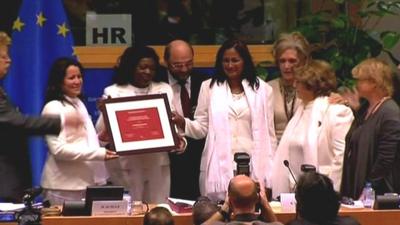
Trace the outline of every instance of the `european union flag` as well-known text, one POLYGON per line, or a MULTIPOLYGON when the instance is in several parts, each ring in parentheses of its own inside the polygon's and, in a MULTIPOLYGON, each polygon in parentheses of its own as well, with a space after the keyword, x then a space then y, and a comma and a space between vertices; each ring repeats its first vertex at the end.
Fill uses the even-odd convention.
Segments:
MULTIPOLYGON (((12 65, 4 84, 7 91, 15 104, 19 106, 21 111, 28 114, 39 115, 44 105, 44 94, 47 83, 48 73, 51 65, 56 58, 63 56, 73 56, 73 41, 71 32, 68 25, 63 5, 62 0, 24 0, 20 9, 18 18, 13 23, 12 43, 10 51, 12 61, 12 65)), ((29 145, 31 158, 33 177, 33 185, 40 185, 41 174, 46 155, 46 147, 42 138, 32 138, 29 145)))

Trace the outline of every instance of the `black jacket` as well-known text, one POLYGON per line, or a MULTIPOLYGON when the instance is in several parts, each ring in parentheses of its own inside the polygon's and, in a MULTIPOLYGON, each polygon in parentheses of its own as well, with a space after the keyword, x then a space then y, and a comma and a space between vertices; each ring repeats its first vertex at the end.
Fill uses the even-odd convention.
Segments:
POLYGON ((26 116, 19 112, 17 108, 10 102, 2 88, 0 88, 0 175, 1 179, 0 184, 0 198, 6 201, 20 201, 23 193, 24 189, 31 187, 31 174, 29 156, 27 142, 28 135, 58 134, 61 129, 61 120, 57 117, 34 117, 26 116))

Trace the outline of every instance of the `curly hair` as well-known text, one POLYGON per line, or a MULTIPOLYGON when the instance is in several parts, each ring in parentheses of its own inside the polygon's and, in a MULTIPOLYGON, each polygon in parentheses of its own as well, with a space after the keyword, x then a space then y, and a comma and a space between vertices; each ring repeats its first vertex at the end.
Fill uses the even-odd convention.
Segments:
POLYGON ((330 64, 325 61, 321 60, 312 60, 303 67, 297 68, 295 71, 295 78, 297 82, 304 84, 307 89, 312 91, 316 97, 323 96, 329 96, 331 92, 335 90, 337 85, 335 73, 330 64))
POLYGON ((125 49, 122 55, 119 57, 117 65, 114 68, 114 75, 113 82, 119 85, 132 84, 134 79, 133 75, 135 70, 141 59, 145 58, 149 58, 153 59, 156 65, 156 74, 152 81, 160 81, 159 73, 160 69, 159 57, 153 48, 146 46, 133 46, 125 49))

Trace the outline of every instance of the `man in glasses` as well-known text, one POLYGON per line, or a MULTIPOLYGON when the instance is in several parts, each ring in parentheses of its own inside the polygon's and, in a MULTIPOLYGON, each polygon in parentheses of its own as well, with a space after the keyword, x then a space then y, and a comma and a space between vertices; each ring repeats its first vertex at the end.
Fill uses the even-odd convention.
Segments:
MULTIPOLYGON (((173 104, 177 113, 185 117, 193 119, 193 115, 196 107, 199 92, 202 81, 209 78, 208 76, 194 72, 193 70, 194 60, 194 52, 192 46, 188 43, 182 40, 174 40, 167 45, 164 52, 164 61, 166 66, 165 70, 161 72, 162 81, 169 83, 173 90, 173 104)), ((180 155, 170 154, 171 180, 171 197, 195 200, 199 195, 199 172, 201 155, 204 145, 204 139, 200 140, 196 140, 186 137, 188 141, 187 150, 185 153, 180 155), (181 184, 184 180, 184 185, 181 184)))

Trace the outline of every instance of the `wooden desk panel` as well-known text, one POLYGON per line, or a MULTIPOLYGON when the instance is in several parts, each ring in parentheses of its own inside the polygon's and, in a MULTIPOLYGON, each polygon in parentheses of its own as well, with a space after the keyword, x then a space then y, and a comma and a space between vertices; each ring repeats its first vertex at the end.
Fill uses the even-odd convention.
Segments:
MULTIPOLYGON (((79 60, 85 68, 113 68, 115 65, 119 56, 120 56, 127 46, 115 47, 94 47, 86 46, 84 47, 75 47, 74 49, 77 56, 79 60)), ((195 55, 194 56, 194 66, 199 68, 204 67, 214 67, 216 53, 220 46, 218 45, 195 45, 193 47, 195 55)), ((258 64, 262 62, 273 62, 274 60, 272 54, 272 45, 249 45, 248 47, 250 51, 253 58, 254 63, 258 64)), ((160 62, 164 64, 163 59, 164 46, 152 46, 160 57, 160 62)))
MULTIPOLYGON (((141 225, 143 222, 143 216, 116 216, 114 217, 47 217, 43 218, 42 224, 45 225, 141 225)), ((349 216, 356 218, 362 225, 389 225, 400 224, 400 210, 383 210, 359 209, 343 209, 340 211, 340 215, 349 216)), ((192 219, 191 214, 182 214, 175 216, 174 215, 175 225, 188 225, 192 224, 192 219)), ((295 218, 295 213, 291 212, 277 212, 276 214, 278 218, 282 223, 286 223, 291 220, 295 218)))

